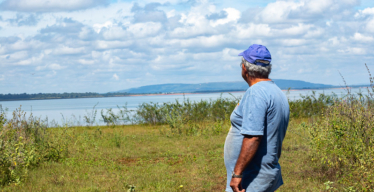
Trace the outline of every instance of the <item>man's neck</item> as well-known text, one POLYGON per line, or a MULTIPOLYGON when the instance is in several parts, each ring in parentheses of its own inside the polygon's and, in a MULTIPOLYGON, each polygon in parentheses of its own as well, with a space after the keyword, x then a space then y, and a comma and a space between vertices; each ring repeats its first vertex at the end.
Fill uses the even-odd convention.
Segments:
POLYGON ((267 78, 249 78, 247 82, 249 86, 252 86, 257 83, 263 81, 271 81, 271 79, 267 78))

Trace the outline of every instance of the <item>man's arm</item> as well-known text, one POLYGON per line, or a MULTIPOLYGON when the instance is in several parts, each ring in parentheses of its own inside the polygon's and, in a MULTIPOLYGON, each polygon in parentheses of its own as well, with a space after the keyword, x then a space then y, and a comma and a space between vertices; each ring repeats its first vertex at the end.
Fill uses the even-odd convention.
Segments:
MULTIPOLYGON (((255 155, 261 141, 262 136, 250 136, 246 135, 243 140, 240 154, 237 161, 236 165, 234 169, 234 173, 237 175, 242 175, 243 172, 247 166, 251 161, 255 155)), ((241 182, 242 178, 232 178, 230 185, 234 192, 239 191, 244 191, 241 186, 241 182)))

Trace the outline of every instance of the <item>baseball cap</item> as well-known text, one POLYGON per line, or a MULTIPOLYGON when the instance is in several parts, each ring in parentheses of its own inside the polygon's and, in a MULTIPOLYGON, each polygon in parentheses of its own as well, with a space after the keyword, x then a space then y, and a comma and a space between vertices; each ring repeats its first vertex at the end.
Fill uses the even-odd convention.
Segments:
POLYGON ((238 55, 239 56, 243 56, 244 59, 250 63, 257 65, 264 66, 264 67, 268 66, 271 62, 271 55, 269 51, 265 46, 257 44, 254 44, 249 47, 249 48, 238 55))

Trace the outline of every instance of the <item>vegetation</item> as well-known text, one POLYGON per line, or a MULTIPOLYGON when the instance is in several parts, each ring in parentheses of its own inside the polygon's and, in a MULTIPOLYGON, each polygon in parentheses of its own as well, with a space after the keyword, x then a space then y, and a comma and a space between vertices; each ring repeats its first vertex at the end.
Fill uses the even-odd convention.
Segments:
MULTIPOLYGON (((48 129, 47 123, 31 116, 28 119, 20 109, 14 112, 11 118, 6 117, 4 111, 0 112, 0 157, 1 183, 3 191, 209 191, 224 191, 226 180, 226 172, 223 161, 223 148, 227 131, 230 127, 229 116, 241 98, 232 97, 206 101, 192 102, 187 99, 170 103, 142 103, 136 111, 128 110, 126 106, 118 107, 117 113, 110 109, 100 111, 101 117, 107 126, 98 126, 94 124, 97 111, 95 107, 84 118, 86 127, 73 127, 69 125, 48 129)), ((341 98, 314 93, 299 100, 290 101, 291 118, 287 134, 284 141, 281 161, 284 184, 278 191, 374 191, 374 128, 373 124, 374 86, 372 85, 367 95, 361 94, 353 95, 348 89, 347 96, 341 98)))
POLYGON ((20 109, 13 112, 13 118, 6 120, 5 114, 2 110, 0 117, 0 185, 6 185, 12 183, 19 184, 26 178, 29 170, 40 165, 41 163, 51 161, 56 162, 68 155, 67 147, 70 141, 68 132, 64 128, 56 129, 52 132, 46 129, 47 127, 45 123, 38 119, 31 116, 27 118, 25 113, 20 109))
POLYGON ((154 125, 159 124, 168 124, 172 127, 174 127, 178 124, 182 124, 195 123, 207 121, 213 122, 218 121, 223 121, 228 119, 231 113, 236 106, 240 100, 240 98, 235 98, 233 95, 233 98, 223 98, 221 97, 216 100, 202 100, 198 102, 192 102, 188 99, 185 99, 181 102, 177 100, 173 103, 145 103, 141 104, 136 112, 137 114, 137 122, 144 124, 150 124, 154 125))

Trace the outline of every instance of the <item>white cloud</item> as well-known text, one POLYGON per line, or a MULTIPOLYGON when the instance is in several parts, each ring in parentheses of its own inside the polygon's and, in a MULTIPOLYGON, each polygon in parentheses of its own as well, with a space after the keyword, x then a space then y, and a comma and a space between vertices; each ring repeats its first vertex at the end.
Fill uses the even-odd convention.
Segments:
POLYGON ((3 75, 0 76, 0 81, 1 81, 5 80, 5 76, 3 75))
POLYGON ((116 49, 121 48, 125 48, 131 46, 133 42, 131 40, 129 41, 101 41, 99 40, 94 43, 96 49, 101 50, 116 49))
POLYGON ((119 80, 119 76, 116 74, 115 74, 111 77, 115 80, 119 80))
POLYGON ((364 42, 370 42, 374 41, 374 38, 370 36, 366 36, 362 34, 358 33, 355 33, 353 37, 354 40, 364 42))
POLYGON ((27 51, 18 51, 20 52, 16 52, 12 54, 10 54, 8 55, 8 59, 14 60, 16 61, 26 59, 30 56, 29 55, 27 51))
POLYGON ((131 25, 128 27, 128 31, 136 38, 140 38, 150 36, 157 34, 162 27, 163 26, 159 23, 152 22, 148 22, 146 23, 138 23, 131 25))
POLYGON ((302 3, 304 2, 299 2, 299 3, 291 1, 277 1, 273 3, 269 3, 264 9, 258 16, 263 22, 268 23, 270 23, 289 22, 288 17, 291 11, 299 9, 306 4, 302 3))
POLYGON ((308 41, 304 39, 282 39, 278 41, 280 42, 280 43, 285 46, 299 46, 304 45, 308 43, 308 41))
POLYGON ((324 34, 325 30, 323 28, 319 28, 319 27, 314 30, 311 30, 307 31, 307 33, 303 36, 306 38, 317 38, 324 34))
POLYGON ((53 51, 54 54, 59 55, 71 55, 84 53, 85 49, 84 47, 74 48, 66 46, 59 46, 61 47, 57 48, 53 51))
POLYGON ((22 61, 22 59, 11 63, 11 67, 13 65, 22 65, 24 66, 33 64, 38 63, 42 63, 43 60, 45 56, 43 55, 45 54, 35 54, 34 56, 30 57, 26 58, 28 59, 23 59, 22 61))
POLYGON ((38 71, 42 70, 46 68, 46 66, 37 66, 35 70, 38 71))
POLYGON ((306 21, 310 21, 311 19, 322 18, 330 19, 336 17, 341 18, 347 16, 351 17, 350 13, 354 11, 348 10, 359 4, 359 0, 298 0, 300 1, 292 0, 280 0, 273 3, 269 3, 256 18, 261 22, 270 23, 289 23, 306 21))
POLYGON ((332 44, 333 45, 338 45, 340 42, 338 38, 339 37, 333 37, 329 39, 328 38, 328 42, 332 44))
POLYGON ((374 18, 373 18, 367 22, 366 26, 366 30, 369 32, 374 33, 374 18))
POLYGON ((313 26, 314 25, 308 24, 298 23, 298 25, 296 26, 291 26, 291 27, 279 30, 276 30, 274 33, 278 35, 293 36, 303 35, 304 34, 310 31, 313 26))
MULTIPOLYGON (((273 78, 288 78, 316 82, 324 80, 334 82, 339 81, 326 76, 316 79, 312 76, 324 74, 328 69, 332 75, 335 70, 351 65, 350 60, 365 59, 367 63, 374 63, 373 53, 374 47, 374 8, 366 7, 356 10, 357 0, 315 0, 279 0, 256 7, 248 2, 222 3, 205 0, 190 1, 180 0, 166 4, 148 4, 151 0, 136 1, 145 17, 140 19, 139 12, 131 11, 135 2, 125 2, 121 1, 107 5, 76 11, 67 7, 72 5, 85 7, 77 4, 84 2, 100 2, 93 0, 81 0, 74 2, 68 0, 65 5, 60 7, 61 12, 45 13, 38 13, 39 24, 32 26, 20 26, 12 25, 6 20, 14 18, 19 14, 29 15, 18 11, 1 11, 0 58, 0 67, 11 74, 5 79, 16 83, 10 88, 0 87, 0 91, 23 90, 27 92, 31 83, 12 77, 34 70, 38 71, 38 78, 54 77, 46 81, 46 86, 59 85, 64 81, 63 91, 109 91, 146 84, 175 82, 196 83, 212 81, 232 81, 240 80, 238 73, 238 54, 253 43, 266 45, 272 53, 274 65, 273 78), (289 73, 291 69, 301 73, 289 73), (123 81, 130 82, 123 85, 123 81)), ((50 4, 45 4, 43 10, 51 8, 61 2, 49 0, 50 4)), ((40 88, 40 92, 49 91, 61 92, 63 90, 40 88)), ((35 0, 37 5, 33 8, 26 4, 29 10, 41 5, 42 0, 35 0)), ((359 77, 352 77, 351 81, 358 81, 359 77)))
MULTIPOLYGON (((239 54, 242 50, 233 49, 225 48, 226 49, 222 50, 221 55, 223 60, 228 61, 236 61, 238 57, 238 52, 239 54)), ((234 63, 236 62, 233 62, 233 65, 235 65, 234 63)))
POLYGON ((237 25, 237 28, 233 35, 239 38, 243 39, 247 39, 257 37, 268 37, 272 36, 272 30, 269 24, 258 24, 251 23, 247 24, 241 24, 237 25))
POLYGON ((23 41, 19 41, 15 42, 16 43, 10 45, 9 48, 11 50, 18 51, 28 49, 32 46, 27 42, 23 41))
POLYGON ((51 64, 47 66, 49 67, 47 68, 54 70, 59 70, 65 68, 65 67, 60 66, 62 65, 56 64, 51 64))
POLYGON ((367 8, 363 10, 362 11, 361 13, 363 14, 374 15, 374 7, 370 8, 367 8))
POLYGON ((90 60, 80 59, 77 61, 81 64, 86 65, 92 65, 96 62, 94 60, 90 60))
POLYGON ((169 18, 174 17, 176 15, 176 11, 174 8, 173 10, 166 12, 166 16, 169 18))
POLYGON ((227 36, 221 35, 214 35, 212 36, 200 36, 192 38, 186 39, 174 39, 166 42, 167 45, 175 46, 178 47, 178 46, 184 49, 189 48, 191 49, 196 48, 210 48, 222 46, 224 44, 229 42, 230 40, 227 36))
POLYGON ((366 8, 363 10, 359 10, 355 15, 355 17, 361 17, 367 15, 374 15, 374 7, 370 8, 366 8))
POLYGON ((104 5, 108 3, 108 1, 106 0, 62 0, 64 1, 58 0, 5 0, 0 4, 0 8, 4 10, 20 11, 29 12, 45 12, 66 11, 70 11, 75 10, 84 9, 100 5, 104 5))
POLYGON ((339 50, 337 51, 345 54, 363 55, 367 53, 367 50, 363 48, 355 47, 350 47, 348 48, 339 50))
POLYGON ((332 6, 334 2, 333 0, 311 0, 306 3, 307 10, 310 11, 308 12, 319 14, 324 12, 324 11, 332 6))
POLYGON ((227 17, 222 19, 219 19, 215 21, 210 21, 211 25, 214 27, 219 26, 217 25, 222 25, 231 22, 236 22, 240 19, 241 13, 237 9, 231 8, 225 8, 227 9, 222 9, 227 13, 227 17))
POLYGON ((47 73, 46 77, 48 78, 53 77, 57 74, 57 72, 53 70, 51 72, 47 73))
POLYGON ((101 24, 94 24, 93 26, 94 30, 98 33, 100 33, 101 29, 104 28, 109 28, 113 26, 113 23, 110 21, 106 21, 105 23, 101 24))
POLYGON ((121 27, 117 26, 113 26, 104 31, 103 34, 102 34, 105 40, 113 40, 124 39, 130 37, 130 33, 121 27))
POLYGON ((38 71, 44 70, 45 69, 49 69, 54 71, 56 70, 60 70, 66 68, 66 67, 60 65, 55 63, 51 64, 50 64, 42 66, 37 66, 35 70, 38 71))

